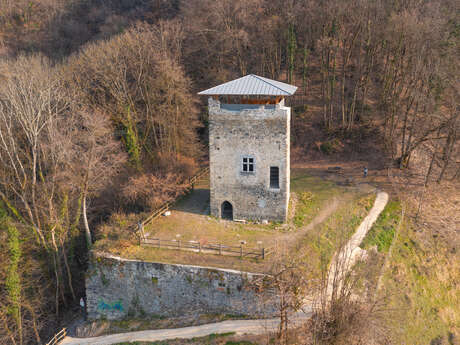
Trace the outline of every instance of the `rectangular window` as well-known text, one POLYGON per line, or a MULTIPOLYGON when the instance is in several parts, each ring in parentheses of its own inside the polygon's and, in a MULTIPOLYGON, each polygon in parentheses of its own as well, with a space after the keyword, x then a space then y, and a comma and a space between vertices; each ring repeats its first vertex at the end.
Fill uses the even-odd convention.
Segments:
POLYGON ((254 166, 254 158, 250 157, 243 157, 242 170, 244 172, 253 172, 255 171, 254 166))
POLYGON ((279 189, 279 167, 270 167, 270 188, 277 189, 279 189))

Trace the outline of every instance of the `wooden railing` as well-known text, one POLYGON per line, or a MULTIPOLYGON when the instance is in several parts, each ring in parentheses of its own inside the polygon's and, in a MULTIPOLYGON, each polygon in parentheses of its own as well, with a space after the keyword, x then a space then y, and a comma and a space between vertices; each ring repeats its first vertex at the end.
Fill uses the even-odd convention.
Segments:
POLYGON ((265 248, 258 249, 245 247, 243 244, 239 246, 231 246, 220 244, 201 244, 200 242, 176 240, 167 240, 156 238, 143 237, 142 244, 159 248, 193 251, 195 252, 202 253, 202 252, 221 255, 225 255, 254 258, 259 258, 264 259, 270 252, 265 248))
POLYGON ((59 344, 59 342, 65 338, 67 334, 67 332, 66 328, 63 328, 62 330, 55 334, 53 338, 45 345, 55 345, 59 344))
MULTIPOLYGON (((145 225, 149 224, 160 216, 165 212, 169 210, 169 209, 174 203, 167 202, 161 206, 154 211, 146 218, 142 221, 138 223, 136 227, 135 232, 139 234, 140 242, 145 238, 144 229, 145 225)), ((204 167, 206 168, 201 169, 197 174, 189 178, 187 182, 186 187, 181 196, 188 194, 194 187, 195 183, 199 181, 203 176, 209 173, 209 167, 204 167)))
POLYGON ((143 226, 146 225, 150 223, 157 218, 166 211, 169 210, 170 206, 170 203, 168 202, 164 204, 161 207, 156 210, 145 219, 141 222, 142 227, 143 226))
POLYGON ((206 167, 201 170, 195 175, 189 179, 189 186, 193 189, 194 184, 198 181, 205 175, 209 173, 209 167, 206 167))

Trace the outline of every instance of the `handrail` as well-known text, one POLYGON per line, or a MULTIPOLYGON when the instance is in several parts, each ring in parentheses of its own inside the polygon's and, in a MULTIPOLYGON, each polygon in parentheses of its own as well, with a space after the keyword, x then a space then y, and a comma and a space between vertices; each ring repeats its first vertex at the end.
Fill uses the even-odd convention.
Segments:
POLYGON ((55 345, 59 344, 59 342, 65 338, 67 334, 67 330, 68 329, 64 328, 63 329, 54 335, 54 337, 45 345, 55 345))

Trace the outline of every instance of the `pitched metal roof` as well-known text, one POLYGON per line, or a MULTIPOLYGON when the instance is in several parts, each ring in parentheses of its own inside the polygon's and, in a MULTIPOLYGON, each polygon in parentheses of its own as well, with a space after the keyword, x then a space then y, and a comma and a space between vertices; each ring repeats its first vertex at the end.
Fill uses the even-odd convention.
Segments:
POLYGON ((197 94, 204 95, 257 95, 280 96, 292 96, 296 91, 298 87, 291 85, 252 74, 239 78, 225 83, 200 92, 197 94))

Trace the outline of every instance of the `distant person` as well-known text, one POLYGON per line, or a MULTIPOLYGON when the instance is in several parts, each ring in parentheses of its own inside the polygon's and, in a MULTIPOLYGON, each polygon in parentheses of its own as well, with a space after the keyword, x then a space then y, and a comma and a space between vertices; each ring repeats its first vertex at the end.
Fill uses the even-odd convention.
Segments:
POLYGON ((83 296, 80 300, 80 305, 83 315, 84 320, 86 321, 85 303, 83 296))
POLYGON ((363 173, 364 178, 366 178, 368 174, 368 169, 369 168, 365 167, 364 166, 363 173))

